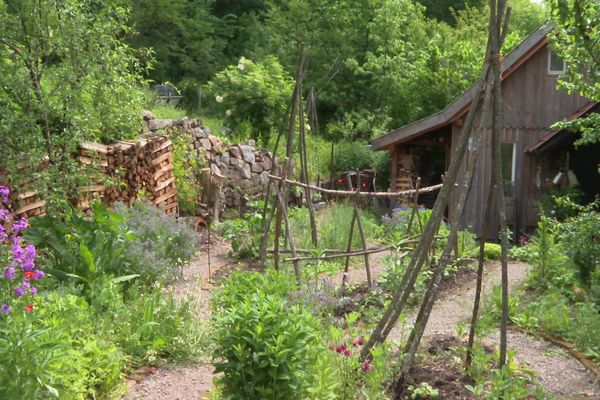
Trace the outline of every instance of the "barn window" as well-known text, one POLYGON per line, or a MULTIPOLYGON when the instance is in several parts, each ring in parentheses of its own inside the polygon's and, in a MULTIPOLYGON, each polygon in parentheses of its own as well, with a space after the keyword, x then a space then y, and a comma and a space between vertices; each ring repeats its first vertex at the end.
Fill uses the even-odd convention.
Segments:
POLYGON ((548 59, 548 73, 552 75, 558 75, 566 73, 566 63, 563 58, 562 58, 552 50, 549 50, 548 53, 549 54, 548 59))
POLYGON ((512 193, 516 178, 516 154, 517 156, 516 147, 516 143, 502 143, 501 146, 502 173, 503 179, 503 185, 505 194, 510 196, 512 193))

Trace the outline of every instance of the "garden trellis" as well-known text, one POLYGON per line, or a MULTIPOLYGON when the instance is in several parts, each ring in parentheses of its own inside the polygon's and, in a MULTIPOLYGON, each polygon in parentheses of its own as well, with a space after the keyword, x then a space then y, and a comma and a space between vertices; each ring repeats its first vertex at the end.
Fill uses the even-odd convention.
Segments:
MULTIPOLYGON (((412 203, 412 213, 408 227, 409 231, 416 213, 418 214, 418 199, 419 193, 435 191, 441 189, 441 184, 421 189, 419 179, 414 189, 400 192, 361 192, 360 174, 357 173, 358 180, 355 191, 326 189, 310 184, 308 174, 304 107, 302 99, 302 84, 305 73, 305 58, 301 44, 296 84, 272 154, 276 154, 281 140, 284 134, 283 129, 287 126, 285 146, 286 156, 282 165, 273 164, 267 186, 263 216, 263 232, 260 245, 260 263, 263 268, 266 264, 267 253, 272 253, 274 268, 280 269, 280 253, 288 253, 292 256, 282 260, 292 264, 299 285, 301 281, 300 261, 326 260, 337 258, 346 258, 342 288, 345 284, 351 256, 363 256, 369 287, 372 283, 369 259, 370 254, 408 245, 412 240, 407 240, 395 245, 383 248, 369 249, 359 209, 359 198, 367 197, 397 199, 402 198, 412 203), (309 210, 312 243, 315 248, 318 242, 315 212, 311 199, 311 192, 318 192, 339 197, 351 197, 353 204, 353 215, 346 250, 325 250, 321 256, 305 256, 299 257, 298 253, 314 253, 314 250, 296 248, 294 236, 290 225, 286 199, 290 186, 296 186, 304 191, 306 204, 309 210), (297 126, 299 137, 300 172, 301 183, 288 178, 293 167, 292 152, 297 126), (363 248, 358 251, 351 250, 355 224, 357 226, 363 248), (274 218, 274 237, 272 250, 267 248, 274 218), (284 248, 281 248, 282 229, 285 229, 284 248), (272 193, 274 186, 276 190, 272 193)), ((309 99, 309 110, 316 110, 314 91, 310 90, 309 99)), ((310 124, 314 132, 318 131, 316 124, 316 116, 311 113, 310 124)), ((348 176, 348 186, 352 187, 348 176)))

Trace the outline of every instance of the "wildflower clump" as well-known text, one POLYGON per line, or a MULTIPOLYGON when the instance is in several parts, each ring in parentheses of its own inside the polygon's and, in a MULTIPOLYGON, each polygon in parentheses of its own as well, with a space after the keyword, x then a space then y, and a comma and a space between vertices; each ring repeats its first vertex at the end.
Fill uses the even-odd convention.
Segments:
POLYGON ((30 312, 34 309, 32 298, 39 293, 35 283, 44 278, 45 274, 42 270, 37 268, 36 263, 37 252, 35 246, 26 243, 22 237, 23 231, 28 228, 28 222, 26 218, 19 218, 13 215, 8 208, 10 189, 5 186, 0 186, 0 267, 2 271, 0 278, 0 314, 6 315, 18 309, 30 312))

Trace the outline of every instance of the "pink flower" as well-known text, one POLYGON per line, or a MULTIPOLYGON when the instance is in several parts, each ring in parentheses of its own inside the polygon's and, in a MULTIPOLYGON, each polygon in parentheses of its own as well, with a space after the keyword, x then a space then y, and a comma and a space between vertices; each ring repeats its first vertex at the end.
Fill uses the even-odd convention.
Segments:
POLYGON ((363 336, 361 336, 358 340, 358 345, 362 346, 362 344, 363 346, 365 341, 363 336))
POLYGON ((349 357, 351 355, 351 351, 349 349, 345 349, 343 353, 345 357, 349 357))
POLYGON ((329 343, 329 347, 328 345, 329 350, 335 350, 336 346, 332 343, 330 345, 329 343))
POLYGON ((362 368, 363 372, 367 373, 368 372, 373 368, 372 364, 368 361, 366 361, 362 364, 362 368))
POLYGON ((29 304, 25 306, 25 311, 30 312, 32 311, 34 307, 33 306, 32 304, 29 304))

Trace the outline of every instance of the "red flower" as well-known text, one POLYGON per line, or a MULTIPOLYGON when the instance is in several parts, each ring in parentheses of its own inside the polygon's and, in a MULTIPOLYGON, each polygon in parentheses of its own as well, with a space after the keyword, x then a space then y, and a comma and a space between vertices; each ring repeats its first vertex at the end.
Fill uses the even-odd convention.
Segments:
POLYGON ((335 349, 337 353, 342 353, 344 350, 342 346, 337 346, 335 349))
POLYGON ((369 361, 365 361, 362 365, 362 369, 365 373, 370 371, 373 367, 371 363, 369 361))
POLYGON ((364 337, 361 336, 358 340, 358 345, 360 345, 360 346, 364 345, 364 337))
POLYGON ((29 304, 25 306, 25 311, 30 312, 33 310, 33 305, 31 304, 29 304))
POLYGON ((34 277, 34 272, 30 271, 26 271, 25 273, 24 271, 24 277, 27 279, 33 279, 34 277))
POLYGON ((351 351, 347 349, 343 351, 345 352, 343 353, 345 357, 349 357, 351 355, 351 351))

